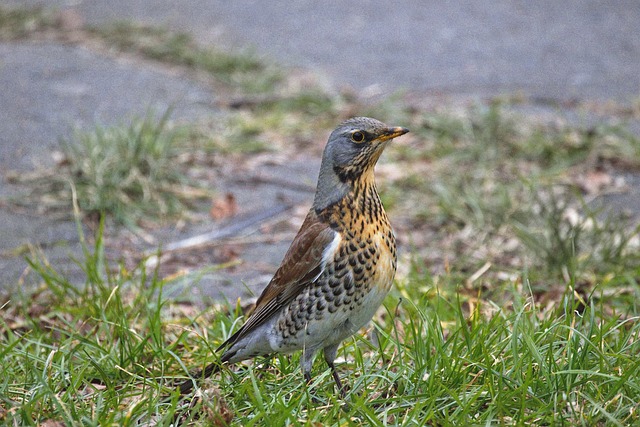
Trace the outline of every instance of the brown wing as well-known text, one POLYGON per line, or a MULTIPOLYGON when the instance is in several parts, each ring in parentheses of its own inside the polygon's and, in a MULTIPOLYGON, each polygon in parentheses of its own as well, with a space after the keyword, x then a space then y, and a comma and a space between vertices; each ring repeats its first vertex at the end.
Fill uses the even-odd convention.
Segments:
POLYGON ((320 220, 312 209, 307 216, 274 276, 257 300, 256 307, 252 314, 241 328, 218 348, 219 350, 235 342, 262 324, 283 307, 290 302, 310 283, 318 277, 322 269, 322 260, 324 249, 335 239, 335 232, 328 225, 320 220))

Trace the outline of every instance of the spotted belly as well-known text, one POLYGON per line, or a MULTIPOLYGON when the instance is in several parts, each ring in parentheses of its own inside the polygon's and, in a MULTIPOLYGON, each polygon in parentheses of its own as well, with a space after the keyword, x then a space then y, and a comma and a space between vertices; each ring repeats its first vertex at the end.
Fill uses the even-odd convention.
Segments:
POLYGON ((382 303, 392 285, 396 268, 395 247, 387 235, 374 236, 367 239, 343 242, 337 246, 333 258, 329 258, 320 276, 288 305, 279 315, 274 325, 277 331, 273 345, 275 351, 293 351, 304 347, 317 348, 326 347, 339 342, 352 335, 369 322, 382 303))

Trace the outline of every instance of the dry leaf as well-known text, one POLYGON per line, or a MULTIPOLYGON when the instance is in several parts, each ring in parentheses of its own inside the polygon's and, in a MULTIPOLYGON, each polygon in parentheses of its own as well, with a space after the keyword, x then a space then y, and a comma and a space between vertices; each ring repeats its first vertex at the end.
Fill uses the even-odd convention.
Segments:
POLYGON ((211 207, 210 211, 210 215, 214 220, 218 221, 236 215, 238 211, 238 207, 235 196, 231 193, 227 193, 222 197, 214 200, 211 207))
POLYGON ((46 420, 39 425, 42 427, 63 427, 66 425, 62 422, 53 420, 46 420))
POLYGON ((586 194, 593 195, 597 194, 605 188, 611 185, 613 181, 612 177, 607 173, 599 170, 595 170, 590 172, 585 175, 579 177, 577 183, 583 192, 584 191, 586 194))

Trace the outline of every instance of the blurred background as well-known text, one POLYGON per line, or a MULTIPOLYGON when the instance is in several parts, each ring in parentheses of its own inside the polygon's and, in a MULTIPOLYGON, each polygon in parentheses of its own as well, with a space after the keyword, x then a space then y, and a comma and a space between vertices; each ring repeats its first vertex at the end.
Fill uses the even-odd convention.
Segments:
MULTIPOLYGON (((381 121, 412 127, 413 138, 388 159, 407 163, 382 163, 380 173, 389 185, 387 200, 391 210, 407 203, 417 211, 405 218, 398 212, 396 228, 406 232, 402 244, 422 247, 430 268, 443 268, 445 256, 432 254, 443 249, 427 247, 437 229, 470 222, 485 230, 512 217, 505 213, 493 222, 483 210, 450 204, 457 188, 474 189, 472 184, 439 179, 433 165, 465 173, 439 157, 475 146, 472 157, 491 150, 495 141, 513 143, 525 151, 501 150, 497 156, 519 170, 523 160, 547 165, 534 174, 572 183, 592 203, 632 217, 640 210, 636 164, 640 90, 640 6, 637 1, 464 1, 262 2, 258 1, 80 0, 4 0, 0 5, 0 128, 0 278, 3 287, 35 281, 23 256, 44 256, 81 282, 83 274, 68 257, 81 248, 72 208, 72 186, 77 193, 82 223, 89 237, 97 230, 96 213, 107 212, 107 252, 133 266, 162 246, 167 275, 197 274, 200 293, 233 299, 262 287, 272 274, 312 199, 320 153, 330 129, 349 115, 375 114, 381 121), (153 153, 142 155, 142 170, 157 168, 154 176, 132 188, 118 188, 139 166, 126 163, 142 148, 130 146, 133 139, 153 153), (202 265, 226 265, 221 271, 201 271, 202 265), (526 131, 518 128, 522 122, 533 123, 526 131), (168 184, 151 187, 165 178, 168 184)), ((477 174, 495 183, 496 158, 477 174)), ((496 201, 483 195, 486 182, 476 191, 495 211, 496 201)), ((513 198, 505 212, 523 202, 513 198)), ((498 247, 512 244, 503 235, 498 247)))

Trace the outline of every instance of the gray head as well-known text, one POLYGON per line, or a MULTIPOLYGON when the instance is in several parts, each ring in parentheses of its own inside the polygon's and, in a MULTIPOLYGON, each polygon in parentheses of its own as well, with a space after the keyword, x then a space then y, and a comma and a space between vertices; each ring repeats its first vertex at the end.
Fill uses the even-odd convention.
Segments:
POLYGON ((384 149, 391 139, 407 133, 408 129, 400 127, 390 127, 375 119, 364 117, 357 117, 348 120, 339 125, 331 134, 324 151, 314 203, 314 208, 319 211, 341 199, 357 181, 363 178, 368 179, 373 179, 373 169, 384 149))

